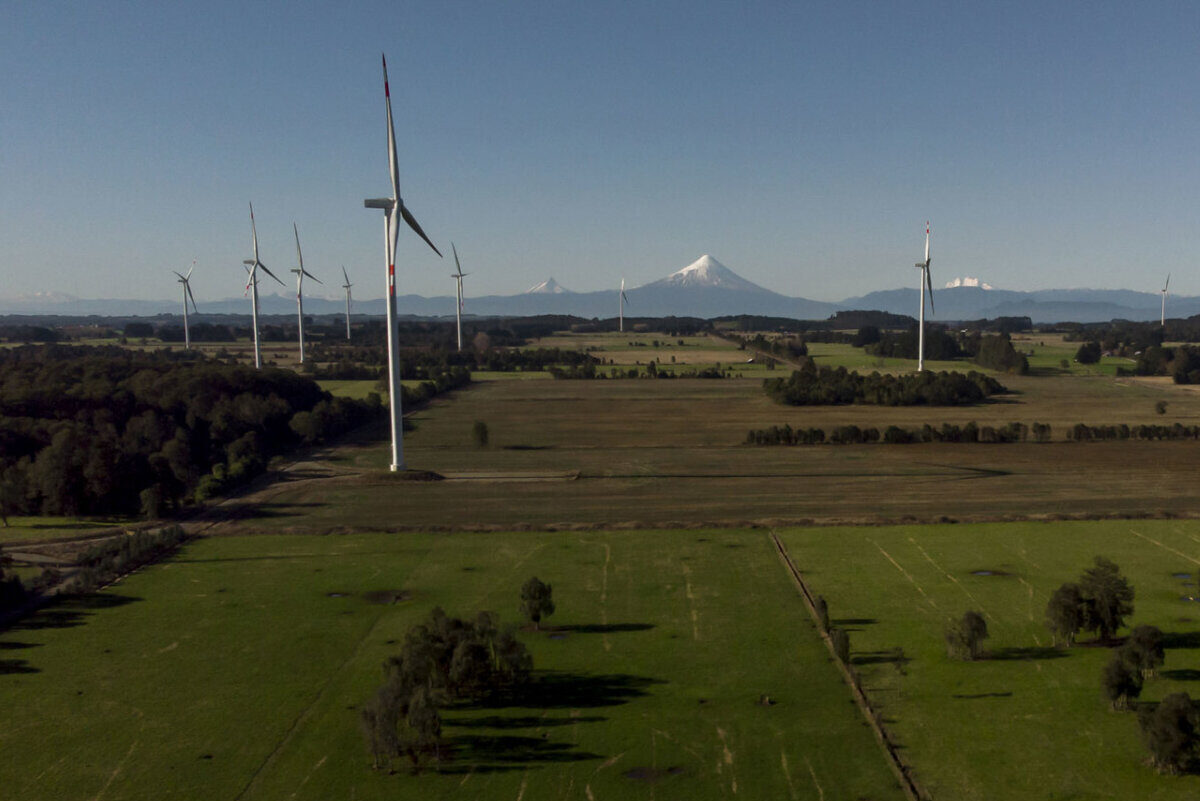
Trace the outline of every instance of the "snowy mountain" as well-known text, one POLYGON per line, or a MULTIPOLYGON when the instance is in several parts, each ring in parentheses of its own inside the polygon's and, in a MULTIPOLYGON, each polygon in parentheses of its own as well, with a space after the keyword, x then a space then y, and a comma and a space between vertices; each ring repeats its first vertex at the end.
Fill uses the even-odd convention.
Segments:
POLYGON ((687 288, 715 288, 740 291, 771 292, 738 275, 710 255, 705 254, 687 266, 658 281, 653 282, 639 288, 644 289, 654 287, 687 288))
POLYGON ((962 287, 975 287, 991 291, 994 287, 978 278, 966 276, 962 277, 957 277, 945 284, 944 288, 948 289, 962 287))
POLYGON ((551 276, 549 279, 527 290, 524 294, 570 294, 572 291, 567 289, 560 284, 551 276))

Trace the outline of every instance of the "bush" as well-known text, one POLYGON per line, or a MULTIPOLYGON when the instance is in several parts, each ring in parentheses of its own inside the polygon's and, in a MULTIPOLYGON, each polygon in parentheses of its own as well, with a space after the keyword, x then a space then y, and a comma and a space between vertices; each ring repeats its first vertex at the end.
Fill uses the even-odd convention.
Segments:
POLYGON ((482 421, 475 421, 472 430, 472 438, 474 443, 477 448, 484 448, 488 446, 489 440, 489 430, 487 424, 482 421))

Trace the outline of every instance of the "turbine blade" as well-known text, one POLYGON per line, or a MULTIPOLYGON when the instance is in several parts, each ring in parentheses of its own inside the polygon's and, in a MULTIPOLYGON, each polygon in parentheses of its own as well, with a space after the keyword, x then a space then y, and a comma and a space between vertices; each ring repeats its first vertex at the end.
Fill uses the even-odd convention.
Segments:
POLYGON ((187 275, 185 279, 189 279, 196 264, 196 260, 194 259, 188 271, 187 275))
POLYGON ((461 270, 461 265, 456 250, 454 243, 452 241, 452 249, 454 256, 456 264, 456 273, 460 278, 463 274, 461 270))
POLYGON ((1170 276, 1170 272, 1167 277, 1166 281, 1164 285, 1163 292, 1166 293, 1169 285, 1170 276))
POLYGON ((286 286, 283 281, 282 281, 269 270, 265 265, 260 262, 256 262, 256 269, 260 268, 264 270, 264 272, 275 280, 282 285, 286 286))
POLYGON ((194 296, 190 287, 190 284, 185 283, 185 287, 192 304, 193 310, 198 314, 198 308, 194 299, 194 296))
POLYGON ((343 265, 342 268, 341 268, 343 272, 345 282, 345 286, 350 286, 350 283, 345 269, 343 265))
POLYGON ((392 184, 394 201, 400 201, 400 193, 398 167, 398 160, 392 111, 390 99, 390 91, 386 63, 386 55, 382 59, 385 90, 385 98, 388 134, 389 167, 392 184))
POLYGON ((302 253, 298 236, 298 230, 294 221, 294 231, 297 253, 300 271, 303 272, 303 264, 302 253))
POLYGON ((928 266, 930 259, 930 225, 928 220, 927 222, 925 246, 925 262, 928 266))
POLYGON ((302 270, 302 274, 317 282, 318 283, 323 285, 323 282, 318 279, 306 270, 302 270))
POLYGON ((185 282, 188 280, 183 275, 176 271, 172 271, 173 273, 177 275, 180 281, 181 282, 185 282))
POLYGON ((933 294, 931 279, 931 274, 927 263, 924 270, 926 282, 926 286, 928 290, 931 313, 935 311, 934 307, 933 294))
POLYGON ((258 262, 258 247, 255 222, 252 203, 250 203, 250 217, 252 228, 252 235, 254 259, 258 262))
POLYGON ((441 253, 424 232, 419 224, 404 205, 401 203, 399 209, 405 221, 441 258, 441 253))

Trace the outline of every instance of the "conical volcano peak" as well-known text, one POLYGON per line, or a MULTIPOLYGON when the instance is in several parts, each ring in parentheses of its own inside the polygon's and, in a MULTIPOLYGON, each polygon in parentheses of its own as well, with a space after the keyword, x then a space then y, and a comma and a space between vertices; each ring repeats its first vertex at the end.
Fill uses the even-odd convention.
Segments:
POLYGON ((525 294, 564 294, 571 292, 561 285, 551 276, 549 279, 527 290, 525 294))
POLYGON ((676 287, 701 288, 719 288, 737 290, 765 291, 763 288, 739 276, 709 254, 705 254, 687 266, 673 273, 655 284, 676 287))

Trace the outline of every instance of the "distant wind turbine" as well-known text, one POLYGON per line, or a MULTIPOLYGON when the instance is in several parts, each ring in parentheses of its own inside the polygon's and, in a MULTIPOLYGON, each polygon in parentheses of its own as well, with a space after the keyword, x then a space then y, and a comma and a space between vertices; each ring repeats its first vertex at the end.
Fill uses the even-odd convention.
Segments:
POLYGON ((386 113, 388 130, 388 152, 392 194, 390 198, 368 199, 363 202, 365 207, 385 210, 385 257, 387 265, 387 287, 386 310, 389 364, 389 403, 391 419, 392 458, 390 469, 396 471, 403 469, 401 392, 398 347, 398 333, 396 324, 395 253, 398 242, 400 217, 441 257, 440 253, 405 206, 401 197, 399 182, 398 160, 385 56, 383 62, 386 113))
POLYGON ((1165 327, 1165 302, 1167 295, 1168 286, 1169 286, 1170 273, 1169 272, 1161 292, 1162 296, 1162 304, 1160 322, 1160 327, 1165 327))
POLYGON ((193 260, 192 264, 186 276, 176 271, 172 271, 178 276, 178 283, 181 283, 183 287, 183 311, 185 335, 185 349, 190 349, 190 338, 188 312, 188 303, 190 298, 193 310, 198 312, 190 286, 189 280, 197 260, 193 260))
POLYGON ((348 342, 351 338, 350 312, 351 298, 351 289, 352 285, 349 279, 344 266, 342 266, 344 281, 343 288, 346 292, 346 337, 348 342))
POLYGON ((261 352, 259 336, 258 313, 259 305, 257 272, 260 268, 268 275, 282 285, 282 281, 272 273, 260 260, 257 239, 252 203, 250 203, 250 219, 252 227, 252 237, 254 258, 243 262, 247 267, 248 279, 245 292, 251 293, 252 303, 252 319, 254 346, 255 367, 261 370, 261 352))
POLYGON ((918 371, 923 371, 924 365, 925 319, 925 302, 926 290, 928 290, 930 309, 932 313, 934 309, 932 287, 930 273, 931 256, 930 251, 930 226, 927 220, 925 247, 925 260, 914 265, 921 270, 922 276, 920 287, 920 308, 918 354, 918 371))
POLYGON ((456 311, 457 333, 457 341, 458 351, 461 352, 462 348, 462 336, 461 315, 463 308, 463 288, 462 279, 467 275, 461 271, 461 267, 453 241, 452 244, 452 250, 455 258, 456 266, 456 273, 450 275, 455 278, 457 283, 457 302, 456 311))
POLYGON ((619 332, 623 332, 623 315, 624 305, 628 302, 625 291, 625 280, 622 276, 620 289, 619 308, 619 332))
POLYGON ((290 271, 297 275, 297 294, 299 333, 299 362, 303 364, 305 355, 304 344, 304 324, 302 294, 302 283, 305 275, 320 284, 324 283, 304 269, 301 249, 298 236, 298 230, 294 222, 294 231, 297 251, 298 267, 290 271))

